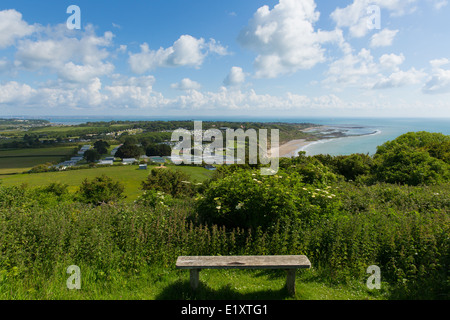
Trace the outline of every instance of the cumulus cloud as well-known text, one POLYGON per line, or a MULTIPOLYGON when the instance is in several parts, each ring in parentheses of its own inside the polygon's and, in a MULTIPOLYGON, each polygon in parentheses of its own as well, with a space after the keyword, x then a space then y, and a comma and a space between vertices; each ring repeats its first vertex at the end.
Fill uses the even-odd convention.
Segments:
POLYGON ((13 104, 26 102, 31 96, 35 94, 36 91, 26 84, 21 84, 15 81, 11 81, 4 84, 0 85, 0 104, 13 104))
MULTIPOLYGON (((332 12, 331 17, 335 22, 338 28, 348 28, 350 35, 357 38, 365 36, 372 30, 368 26, 368 22, 373 14, 374 13, 367 9, 374 5, 389 12, 392 15, 402 15, 415 10, 414 4, 418 1, 416 0, 355 0, 350 4, 343 8, 338 8, 332 12)), ((383 20, 381 18, 381 25, 383 20)))
POLYGON ((152 76, 143 76, 141 77, 135 77, 127 78, 116 81, 110 86, 106 86, 105 88, 107 99, 107 106, 114 109, 127 108, 155 108, 164 106, 167 100, 162 95, 162 94, 153 90, 153 85, 156 79, 152 76))
POLYGON ((393 73, 387 77, 385 77, 374 84, 373 87, 375 89, 380 89, 400 87, 417 84, 421 82, 426 75, 424 72, 416 70, 414 67, 409 70, 405 71, 400 70, 393 73))
POLYGON ((326 42, 342 42, 342 34, 338 31, 315 31, 314 24, 318 21, 320 13, 316 9, 314 0, 297 1, 293 0, 281 0, 272 10, 266 5, 258 9, 249 23, 240 33, 238 40, 241 45, 258 53, 254 63, 256 78, 274 78, 280 75, 292 73, 302 69, 309 69, 326 60, 322 46, 326 42))
POLYGON ((445 69, 441 67, 449 64, 450 62, 446 57, 442 59, 438 59, 430 61, 432 68, 432 73, 427 80, 427 81, 422 89, 422 92, 428 94, 442 94, 450 92, 450 69, 445 69))
POLYGON ((113 34, 110 32, 105 32, 103 36, 96 36, 88 25, 85 32, 73 34, 69 32, 65 33, 58 27, 41 35, 41 39, 37 40, 30 39, 20 40, 18 44, 14 64, 17 68, 32 71, 36 71, 44 69, 49 70, 56 73, 61 79, 76 82, 88 82, 98 77, 109 74, 113 71, 114 67, 111 63, 103 61, 111 55, 106 48, 112 45, 113 34))
POLYGON ((398 70, 400 65, 405 61, 405 56, 402 54, 398 55, 394 54, 384 54, 379 58, 380 66, 382 69, 389 70, 398 70))
POLYGON ((407 86, 420 83, 426 75, 425 72, 412 68, 406 71, 400 69, 400 65, 406 60, 403 54, 398 55, 394 54, 385 54, 380 57, 378 63, 373 57, 369 49, 363 49, 357 54, 348 54, 332 63, 327 73, 327 77, 323 82, 326 86, 338 89, 349 87, 357 87, 367 89, 382 89, 407 86))
POLYGON ((199 83, 188 78, 183 78, 179 83, 175 83, 171 85, 171 88, 179 90, 198 90, 202 87, 201 86, 199 83))
POLYGON ((331 63, 327 73, 327 77, 323 82, 324 84, 333 86, 338 85, 346 87, 351 86, 360 86, 368 88, 372 86, 368 81, 379 72, 379 68, 372 55, 370 51, 371 50, 363 49, 357 54, 347 54, 343 57, 331 63))
POLYGON ((189 35, 182 35, 179 39, 174 42, 173 46, 166 48, 160 48, 157 50, 150 50, 148 43, 141 44, 141 52, 129 55, 129 64, 133 72, 137 74, 141 74, 159 67, 168 67, 189 66, 198 68, 202 65, 205 58, 209 53, 214 53, 222 55, 227 54, 227 50, 212 38, 207 44, 203 38, 198 39, 189 35))
POLYGON ((16 40, 31 34, 36 30, 36 26, 30 25, 22 19, 22 14, 13 9, 0 11, 0 49, 3 49, 14 44, 16 40))
POLYGON ((373 35, 371 39, 370 46, 373 47, 384 47, 392 45, 394 39, 399 30, 392 30, 385 28, 387 29, 384 29, 380 32, 373 35))
POLYGON ((224 80, 224 85, 227 86, 236 86, 241 84, 245 82, 246 75, 241 67, 237 67, 235 66, 233 67, 232 67, 229 73, 225 79, 224 80))

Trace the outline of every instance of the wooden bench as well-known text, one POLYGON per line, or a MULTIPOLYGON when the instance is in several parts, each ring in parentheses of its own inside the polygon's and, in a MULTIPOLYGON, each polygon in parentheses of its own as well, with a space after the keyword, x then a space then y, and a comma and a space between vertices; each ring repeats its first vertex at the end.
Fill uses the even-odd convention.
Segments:
POLYGON ((307 257, 303 255, 271 255, 267 256, 179 256, 176 263, 176 267, 180 269, 190 269, 190 284, 193 290, 197 289, 199 282, 199 271, 202 269, 283 269, 287 270, 287 277, 286 286, 288 291, 291 295, 295 295, 295 277, 297 269, 310 268, 311 264, 307 257))

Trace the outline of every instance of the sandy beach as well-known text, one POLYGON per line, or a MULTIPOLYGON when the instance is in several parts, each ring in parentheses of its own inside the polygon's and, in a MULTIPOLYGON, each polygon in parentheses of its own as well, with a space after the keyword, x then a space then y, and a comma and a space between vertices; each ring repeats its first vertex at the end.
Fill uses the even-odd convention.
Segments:
POLYGON ((304 139, 299 139, 295 140, 292 140, 278 147, 279 155, 279 157, 285 157, 290 158, 296 156, 297 156, 297 150, 313 142, 311 141, 307 141, 304 139))

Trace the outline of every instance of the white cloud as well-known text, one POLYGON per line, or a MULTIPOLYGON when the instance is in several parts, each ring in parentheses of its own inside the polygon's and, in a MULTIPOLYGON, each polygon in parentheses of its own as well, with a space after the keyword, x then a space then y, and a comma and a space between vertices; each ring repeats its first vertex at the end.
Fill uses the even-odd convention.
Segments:
POLYGON ((129 62, 131 69, 134 73, 141 74, 159 67, 174 67, 183 66, 200 67, 208 53, 212 52, 222 55, 227 54, 226 48, 223 47, 212 38, 207 44, 203 38, 198 39, 189 35, 182 35, 179 39, 174 42, 173 46, 165 49, 160 47, 158 50, 151 50, 147 43, 141 44, 141 52, 134 54, 130 53, 129 62))
POLYGON ((98 106, 105 102, 106 98, 101 92, 102 87, 100 79, 95 78, 87 84, 79 85, 69 85, 59 81, 53 84, 47 84, 39 88, 33 88, 26 84, 22 84, 12 81, 0 86, 0 104, 16 108, 18 107, 31 108, 29 107, 40 108, 44 106, 47 108, 70 108, 93 107, 98 106))
POLYGON ((267 5, 263 6, 258 9, 249 23, 241 32, 238 39, 241 45, 258 53, 254 63, 256 78, 274 78, 280 75, 292 73, 302 69, 309 69, 326 60, 322 46, 325 42, 342 42, 342 34, 338 31, 315 31, 314 24, 318 21, 319 17, 314 0, 297 1, 293 0, 281 0, 271 11, 267 5))
POLYGON ((15 40, 32 34, 36 30, 35 26, 28 25, 25 21, 22 20, 22 14, 13 9, 7 10, 0 11, 0 49, 3 49, 14 44, 15 40))
MULTIPOLYGON (((444 7, 448 5, 448 1, 447 0, 430 0, 432 1, 433 1, 434 8, 437 10, 439 10, 444 7)), ((429 0, 427 0, 429 1, 431 1, 429 0)))
POLYGON ((162 108, 167 104, 168 100, 164 98, 162 94, 153 90, 153 86, 156 80, 152 75, 149 76, 133 77, 128 78, 126 77, 116 81, 110 86, 105 86, 106 95, 108 99, 107 104, 108 108, 118 109, 129 108, 162 108))
POLYGON ((63 65, 65 66, 58 71, 58 75, 61 79, 72 82, 77 82, 84 83, 88 82, 92 79, 97 78, 97 77, 110 74, 114 70, 114 66, 110 63, 100 63, 94 66, 92 65, 75 65, 72 61, 63 65))
POLYGON ((35 94, 35 90, 28 85, 24 84, 20 84, 14 81, 10 81, 0 86, 0 104, 19 104, 27 101, 31 96, 35 94))
POLYGON ((171 85, 171 88, 179 90, 198 90, 202 87, 201 86, 199 83, 188 78, 183 78, 179 83, 175 83, 171 85))
POLYGON ((441 67, 450 63, 450 60, 446 58, 443 58, 439 59, 435 59, 430 61, 430 63, 433 69, 439 69, 441 67))
MULTIPOLYGON (((414 4, 418 1, 416 0, 354 0, 352 3, 344 8, 338 8, 332 12, 331 17, 335 22, 338 28, 348 28, 351 36, 359 38, 364 36, 372 31, 368 26, 368 22, 373 13, 367 10, 373 5, 375 5, 389 12, 394 16, 402 15, 415 10, 414 4)), ((383 16, 380 16, 381 24, 383 26, 383 16)))
POLYGON ((432 68, 432 73, 428 79, 426 83, 422 89, 422 92, 428 94, 442 94, 450 92, 450 69, 445 69, 441 67, 450 63, 450 61, 446 58, 442 59, 438 59, 430 61, 432 68))
POLYGON ((345 86, 343 87, 353 86, 369 88, 373 85, 369 79, 378 74, 379 70, 379 67, 371 54, 370 50, 362 49, 357 55, 351 54, 347 54, 343 57, 331 63, 327 74, 327 78, 322 82, 327 86, 329 85, 337 90, 337 86, 345 86))
POLYGON ((49 70, 56 73, 63 80, 79 82, 88 82, 98 77, 111 73, 115 67, 111 63, 102 61, 111 56, 105 48, 112 45, 113 34, 110 32, 105 32, 103 36, 99 37, 94 34, 90 26, 86 27, 86 32, 72 34, 67 31, 61 31, 60 26, 52 30, 48 30, 43 34, 41 34, 41 39, 37 40, 28 39, 19 41, 17 48, 16 57, 14 63, 17 68, 32 71, 38 71, 42 69, 49 70))
POLYGON ((224 80, 224 85, 227 86, 234 86, 239 85, 245 82, 246 75, 243 71, 243 69, 239 67, 233 66, 230 71, 226 78, 224 80))
POLYGON ((415 68, 411 68, 410 70, 406 71, 402 71, 400 70, 393 73, 389 76, 382 79, 375 83, 373 87, 375 89, 381 89, 390 88, 401 87, 409 85, 419 84, 426 75, 424 72, 416 70, 415 68))
POLYGON ((348 54, 330 64, 330 67, 327 73, 327 77, 323 82, 324 86, 339 90, 349 87, 356 87, 366 89, 379 89, 401 87, 420 83, 427 74, 423 72, 412 68, 406 71, 401 70, 399 66, 406 60, 403 54, 398 55, 394 54, 384 54, 379 59, 379 63, 376 62, 369 49, 363 49, 356 55, 348 54))
POLYGON ((379 59, 381 68, 387 70, 398 70, 399 65, 401 65, 405 60, 405 56, 402 54, 398 55, 394 54, 383 54, 379 59))
POLYGON ((384 29, 378 33, 377 33, 372 36, 370 46, 373 47, 384 47, 392 45, 394 39, 399 30, 392 30, 385 28, 387 29, 384 29))

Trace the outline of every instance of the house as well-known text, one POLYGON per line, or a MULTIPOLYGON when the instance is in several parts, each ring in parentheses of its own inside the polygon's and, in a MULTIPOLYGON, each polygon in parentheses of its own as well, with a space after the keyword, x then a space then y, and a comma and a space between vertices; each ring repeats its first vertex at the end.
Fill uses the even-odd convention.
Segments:
POLYGON ((100 165, 113 165, 113 161, 111 160, 101 160, 97 163, 100 165))
POLYGON ((114 161, 115 159, 115 157, 106 157, 102 160, 110 161, 114 161))
POLYGON ((125 165, 132 164, 136 162, 138 162, 138 160, 134 158, 124 158, 122 161, 123 164, 125 165))
POLYGON ((83 159, 83 157, 81 156, 75 156, 77 157, 73 157, 69 160, 76 162, 82 161, 83 159))
POLYGON ((140 164, 139 166, 139 170, 147 170, 147 164, 140 164))

